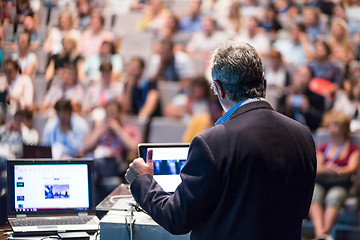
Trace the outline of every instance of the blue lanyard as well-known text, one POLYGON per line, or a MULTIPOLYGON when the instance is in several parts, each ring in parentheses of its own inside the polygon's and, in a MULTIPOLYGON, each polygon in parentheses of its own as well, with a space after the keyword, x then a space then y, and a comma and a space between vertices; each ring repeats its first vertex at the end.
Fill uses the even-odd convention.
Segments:
MULTIPOLYGON (((339 146, 335 154, 332 158, 329 158, 330 163, 331 162, 335 162, 339 157, 344 147, 346 142, 345 142, 340 146, 339 146)), ((328 154, 330 150, 333 145, 334 144, 329 143, 326 148, 324 152, 324 159, 327 159, 328 155, 328 154)))

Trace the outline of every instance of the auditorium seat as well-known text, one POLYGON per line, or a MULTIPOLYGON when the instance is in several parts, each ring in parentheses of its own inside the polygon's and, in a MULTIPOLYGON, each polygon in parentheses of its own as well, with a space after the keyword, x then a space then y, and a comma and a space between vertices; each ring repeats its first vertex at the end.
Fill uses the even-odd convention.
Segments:
POLYGON ((159 81, 158 84, 158 88, 160 96, 160 101, 162 108, 163 108, 173 100, 174 96, 175 96, 179 93, 180 89, 180 86, 178 82, 166 81, 159 81))
POLYGON ((186 121, 172 118, 164 117, 154 117, 151 122, 150 124, 149 141, 151 143, 178 143, 182 142, 182 138, 188 124, 186 121))

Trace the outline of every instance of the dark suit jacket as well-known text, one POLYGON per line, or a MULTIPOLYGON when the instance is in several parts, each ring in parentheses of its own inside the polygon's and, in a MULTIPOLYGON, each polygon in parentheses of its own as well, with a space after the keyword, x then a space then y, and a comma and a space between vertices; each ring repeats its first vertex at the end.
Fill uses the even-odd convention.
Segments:
POLYGON ((302 220, 307 216, 312 196, 316 171, 316 164, 315 147, 311 134, 303 125, 285 116, 278 113, 265 101, 257 101, 246 104, 235 111, 228 121, 212 128, 199 136, 195 137, 190 146, 187 162, 181 172, 182 182, 172 196, 161 189, 151 175, 144 175, 137 177, 131 186, 132 193, 137 202, 148 212, 153 219, 170 232, 174 234, 182 234, 192 231, 190 239, 201 239, 206 240, 217 239, 275 239, 300 240, 302 220))

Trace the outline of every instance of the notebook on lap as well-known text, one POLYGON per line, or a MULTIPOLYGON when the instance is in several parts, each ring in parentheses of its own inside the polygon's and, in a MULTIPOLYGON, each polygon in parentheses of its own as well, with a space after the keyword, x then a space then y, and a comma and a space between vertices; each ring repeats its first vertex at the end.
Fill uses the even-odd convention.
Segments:
POLYGON ((8 191, 8 220, 11 226, 15 236, 40 235, 71 231, 80 231, 95 232, 98 228, 99 220, 95 214, 95 207, 93 185, 93 160, 87 159, 53 160, 54 159, 18 159, 14 160, 8 160, 7 165, 8 191))
POLYGON ((165 191, 171 193, 175 192, 177 186, 181 183, 180 172, 182 168, 185 164, 187 159, 189 144, 187 143, 168 143, 143 143, 138 145, 138 155, 146 161, 147 151, 153 150, 154 177, 154 178, 165 191))

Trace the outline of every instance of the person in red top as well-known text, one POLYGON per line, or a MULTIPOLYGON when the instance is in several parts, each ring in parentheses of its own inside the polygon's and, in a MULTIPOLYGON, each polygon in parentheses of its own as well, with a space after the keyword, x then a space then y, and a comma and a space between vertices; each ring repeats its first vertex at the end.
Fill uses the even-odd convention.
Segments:
POLYGON ((315 229, 316 239, 332 239, 329 234, 336 222, 340 208, 347 196, 351 186, 354 175, 359 163, 360 152, 360 148, 351 141, 350 134, 350 123, 351 119, 345 114, 337 111, 331 111, 324 119, 330 135, 330 140, 317 148, 317 175, 312 202, 310 209, 309 215, 312 220, 315 229))

